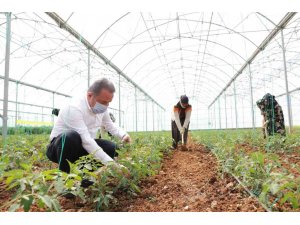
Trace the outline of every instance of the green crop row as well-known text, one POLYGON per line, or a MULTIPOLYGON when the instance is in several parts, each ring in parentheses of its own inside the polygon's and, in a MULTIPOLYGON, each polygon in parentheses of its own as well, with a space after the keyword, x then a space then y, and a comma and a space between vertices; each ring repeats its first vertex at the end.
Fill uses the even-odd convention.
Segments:
MULTIPOLYGON (((50 134, 52 129, 52 127, 50 126, 41 126, 37 127, 29 126, 19 126, 15 127, 9 127, 7 131, 7 134, 10 135, 14 135, 31 134, 50 134)), ((0 135, 2 135, 2 127, 0 127, 0 135)))
MULTIPOLYGON (((211 131, 197 131, 192 133, 193 139, 204 145, 214 153, 218 160, 220 169, 222 173, 228 173, 237 177, 247 188, 251 190, 253 194, 257 196, 261 202, 274 211, 284 211, 299 210, 300 198, 300 177, 288 170, 281 165, 284 163, 283 158, 299 154, 300 139, 298 133, 298 129, 295 133, 284 138, 277 136, 271 137, 266 140, 262 138, 261 130, 231 130, 215 131, 211 131), (283 156, 280 159, 279 155, 283 156)), ((300 172, 299 166, 295 163, 290 167, 300 172)))
POLYGON ((12 194, 12 198, 5 202, 1 203, 0 209, 12 211, 22 210, 27 211, 34 210, 61 211, 61 206, 58 199, 64 194, 69 193, 79 197, 84 204, 89 205, 99 211, 104 209, 112 203, 116 201, 114 194, 121 191, 133 195, 140 190, 138 186, 141 180, 158 172, 160 167, 163 154, 167 152, 171 144, 171 139, 168 133, 147 133, 131 134, 134 140, 133 144, 121 146, 117 161, 127 167, 131 175, 126 174, 128 170, 120 169, 114 165, 102 166, 99 169, 100 162, 96 160, 90 155, 83 157, 72 165, 70 162, 71 168, 71 174, 64 173, 55 168, 50 168, 53 164, 46 158, 45 153, 48 142, 49 135, 10 135, 5 144, 1 141, 0 156, 0 182, 4 182, 9 190, 12 194), (80 186, 82 179, 89 179, 95 183, 91 186, 85 189, 80 186))

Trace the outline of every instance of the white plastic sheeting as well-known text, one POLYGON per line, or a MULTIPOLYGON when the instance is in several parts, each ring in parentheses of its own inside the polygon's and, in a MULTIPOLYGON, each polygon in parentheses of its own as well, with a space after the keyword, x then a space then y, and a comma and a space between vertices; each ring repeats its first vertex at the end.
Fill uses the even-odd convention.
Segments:
MULTIPOLYGON (((111 107, 115 109, 116 118, 119 123, 118 108, 122 109, 120 124, 129 130, 155 130, 168 129, 170 125, 170 110, 182 94, 189 96, 193 108, 191 129, 248 127, 252 127, 249 76, 251 72, 252 80, 253 100, 255 115, 255 125, 260 126, 260 114, 254 102, 268 92, 277 96, 285 93, 281 35, 277 35, 243 72, 235 81, 235 90, 232 84, 208 110, 208 107, 219 94, 234 75, 285 15, 285 12, 273 14, 266 13, 164 13, 133 13, 115 14, 111 12, 98 14, 94 13, 57 13, 61 17, 154 99, 167 110, 164 112, 140 91, 136 92, 135 87, 94 54, 90 51, 90 74, 91 82, 102 77, 107 77, 115 83, 117 91, 111 107), (235 111, 234 92, 236 95, 237 115, 235 111), (119 94, 119 78, 120 82, 120 97, 119 94)), ((88 87, 88 51, 83 44, 66 31, 62 29, 45 13, 12 13, 12 31, 10 67, 10 78, 14 80, 10 84, 9 95, 10 125, 15 125, 15 101, 21 102, 17 108, 19 120, 51 121, 50 109, 21 104, 25 103, 58 108, 64 105, 70 99, 60 94, 75 96, 82 94, 88 87), (53 93, 26 86, 30 84, 58 93, 53 93)), ((299 61, 300 45, 298 32, 300 19, 297 13, 288 24, 284 31, 289 89, 294 90, 300 86, 299 69, 299 61)), ((4 76, 5 22, 5 14, 0 14, 0 76, 4 76)), ((299 116, 299 91, 291 93, 292 113, 299 116)), ((277 98, 283 107, 286 118, 286 96, 277 98)), ((3 99, 3 78, 0 82, 1 88, 0 99, 3 99)), ((295 115, 293 119, 294 124, 300 124, 300 120, 295 115)))

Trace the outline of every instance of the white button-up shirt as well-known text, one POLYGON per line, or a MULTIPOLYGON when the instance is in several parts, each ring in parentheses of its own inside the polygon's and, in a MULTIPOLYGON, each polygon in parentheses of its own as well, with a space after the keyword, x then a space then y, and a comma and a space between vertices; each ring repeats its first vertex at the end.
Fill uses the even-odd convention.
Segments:
POLYGON ((95 158, 99 159, 103 164, 105 164, 110 161, 113 161, 113 159, 105 153, 101 147, 97 144, 95 140, 97 132, 101 126, 102 126, 113 135, 118 137, 121 139, 126 133, 126 132, 114 124, 111 120, 108 111, 98 114, 93 113, 91 108, 88 103, 86 95, 80 99, 76 99, 72 100, 70 104, 60 110, 57 120, 54 126, 50 135, 50 140, 51 140, 64 132, 72 130, 77 132, 80 136, 82 141, 82 145, 85 150, 89 153, 94 154, 95 158))

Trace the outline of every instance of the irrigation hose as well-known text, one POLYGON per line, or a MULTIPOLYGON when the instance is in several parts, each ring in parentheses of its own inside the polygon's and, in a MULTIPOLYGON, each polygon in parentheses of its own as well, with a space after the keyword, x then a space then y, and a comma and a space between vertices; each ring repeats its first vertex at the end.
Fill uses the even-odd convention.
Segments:
POLYGON ((64 149, 65 141, 66 137, 66 133, 63 133, 62 136, 62 140, 61 144, 62 144, 60 156, 59 163, 59 167, 57 168, 60 168, 62 159, 62 157, 64 149))
MULTIPOLYGON (((272 210, 259 200, 256 195, 251 192, 236 176, 230 172, 229 171, 225 171, 229 174, 241 185, 248 194, 256 200, 257 200, 258 203, 268 212, 272 212, 272 210)), ((215 155, 218 159, 217 155, 214 154, 213 151, 209 150, 215 155)))
POLYGON ((239 179, 240 178, 237 178, 234 174, 230 173, 229 173, 246 191, 250 196, 257 200, 262 207, 268 212, 272 212, 272 210, 259 200, 256 195, 253 194, 239 179))

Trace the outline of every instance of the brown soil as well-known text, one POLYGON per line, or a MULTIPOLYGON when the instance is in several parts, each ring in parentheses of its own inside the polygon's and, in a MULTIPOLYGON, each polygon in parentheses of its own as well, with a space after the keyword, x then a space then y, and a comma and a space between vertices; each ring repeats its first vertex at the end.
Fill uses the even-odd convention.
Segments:
POLYGON ((294 153, 278 153, 280 162, 283 168, 284 168, 290 173, 294 175, 295 177, 296 178, 300 176, 300 154, 296 152, 292 152, 294 153))
MULTIPOLYGON (((300 147, 296 147, 293 152, 276 152, 273 154, 277 154, 279 157, 279 161, 282 167, 276 170, 279 172, 283 169, 287 170, 288 173, 293 174, 296 178, 300 176, 300 152, 298 148, 300 148, 300 147)), ((246 143, 241 143, 243 144, 238 144, 235 146, 235 150, 237 151, 241 151, 239 150, 242 149, 244 150, 246 154, 250 154, 256 152, 260 150, 259 147, 255 146, 250 145, 252 144, 246 143)))
POLYGON ((6 190, 6 184, 4 182, 0 182, 0 206, 6 202, 10 200, 12 193, 9 192, 11 191, 6 190))
POLYGON ((218 172, 218 166, 216 162, 216 158, 201 145, 192 145, 188 146, 190 151, 183 151, 175 150, 171 157, 167 157, 164 161, 163 166, 159 174, 142 182, 141 187, 142 191, 136 198, 130 198, 126 195, 117 196, 119 204, 108 211, 148 211, 152 212, 163 211, 198 211, 202 212, 213 211, 264 211, 257 201, 246 194, 232 177, 226 176, 221 178, 218 172))
MULTIPOLYGON (((153 212, 164 211, 195 211, 199 212, 220 211, 265 211, 259 204, 258 201, 250 197, 238 184, 232 177, 226 175, 222 178, 218 172, 218 166, 215 158, 213 154, 206 150, 204 146, 192 144, 188 146, 189 151, 184 151, 176 150, 164 159, 162 168, 158 175, 149 178, 141 182, 141 193, 136 196, 130 196, 126 193, 121 193, 114 197, 119 201, 106 211, 149 211, 153 212)), ((59 200, 63 211, 68 212, 73 211, 95 211, 95 205, 87 205, 82 203, 79 198, 73 199, 66 199, 60 196, 59 200)), ((0 186, 0 201, 3 203, 11 199, 12 193, 5 190, 3 182, 0 186)), ((34 206, 30 211, 44 211, 34 206)))

